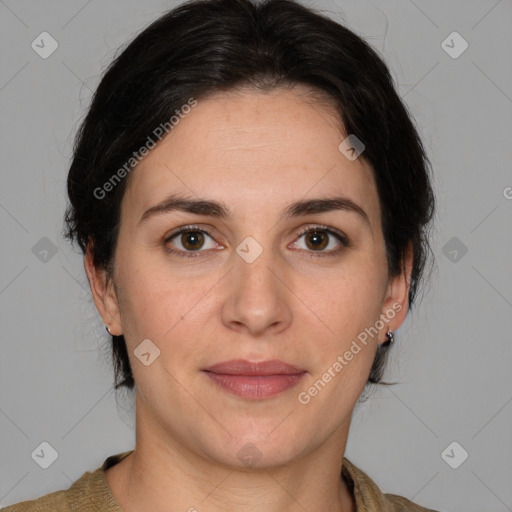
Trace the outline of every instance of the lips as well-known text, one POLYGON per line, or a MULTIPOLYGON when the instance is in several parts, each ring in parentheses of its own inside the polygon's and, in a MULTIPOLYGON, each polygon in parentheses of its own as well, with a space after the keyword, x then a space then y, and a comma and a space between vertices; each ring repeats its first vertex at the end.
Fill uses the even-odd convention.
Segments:
POLYGON ((260 362, 252 362, 238 359, 216 364, 202 371, 215 383, 224 390, 245 399, 260 400, 272 397, 298 384, 308 372, 297 367, 279 360, 271 360, 260 362))
POLYGON ((282 375, 291 375, 303 373, 305 370, 276 359, 259 362, 251 362, 246 360, 239 359, 222 362, 214 365, 204 370, 211 372, 221 374, 255 376, 282 375))

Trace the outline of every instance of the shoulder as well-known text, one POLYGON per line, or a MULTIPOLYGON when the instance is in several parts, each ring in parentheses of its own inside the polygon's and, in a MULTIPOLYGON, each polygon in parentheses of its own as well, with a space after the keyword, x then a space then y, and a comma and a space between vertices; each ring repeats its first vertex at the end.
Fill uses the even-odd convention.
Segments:
POLYGON ((130 451, 110 456, 104 461, 103 465, 92 472, 87 471, 66 490, 55 491, 35 499, 21 502, 2 508, 0 512, 74 512, 78 511, 83 512, 122 512, 109 489, 105 476, 105 470, 121 460, 132 452, 130 451))
POLYGON ((60 490, 45 495, 33 500, 25 501, 11 505, 1 509, 0 512, 47 512, 51 511, 66 512, 71 512, 70 504, 67 498, 68 490, 60 490))
POLYGON ((421 506, 404 497, 398 495, 390 494, 385 494, 385 499, 389 502, 390 506, 390 511, 395 512, 441 512, 439 511, 421 506))
POLYGON ((362 470, 344 457, 342 469, 342 476, 346 481, 354 496, 358 512, 440 512, 419 505, 404 497, 393 494, 384 494, 373 480, 362 470))
POLYGON ((86 472, 66 490, 60 490, 43 495, 36 499, 20 502, 1 509, 0 512, 70 512, 80 510, 85 512, 96 510, 91 505, 95 496, 98 486, 99 469, 93 472, 86 472))

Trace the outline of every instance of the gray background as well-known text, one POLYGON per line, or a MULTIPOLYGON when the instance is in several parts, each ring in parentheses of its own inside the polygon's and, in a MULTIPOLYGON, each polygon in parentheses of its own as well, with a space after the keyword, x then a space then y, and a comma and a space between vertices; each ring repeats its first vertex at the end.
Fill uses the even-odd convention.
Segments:
MULTIPOLYGON (((310 6, 319 7, 366 39, 381 53, 392 71, 400 93, 415 118, 433 164, 438 207, 433 243, 437 264, 432 283, 419 305, 399 331, 386 377, 401 383, 389 389, 380 389, 356 410, 345 455, 370 475, 384 491, 403 495, 421 504, 444 511, 512 511, 512 268, 510 257, 512 242, 512 117, 512 5, 510 1, 422 1, 418 0, 310 2, 310 6), (458 58, 449 57, 440 43, 455 30, 470 44, 458 58), (455 440, 470 456, 456 469, 452 469, 440 454, 455 440)), ((66 202, 65 183, 73 136, 103 71, 121 45, 176 2, 152 1, 0 1, 2 73, 0 78, 2 181, 0 196, 1 256, 0 279, 1 342, 0 353, 0 507, 67 487, 87 470, 96 469, 108 455, 134 448, 134 414, 131 396, 113 393, 108 339, 90 297, 81 256, 61 238, 62 220, 66 202), (58 459, 47 469, 42 469, 30 455, 45 440, 58 451, 58 459), (43 30, 49 32, 60 46, 44 60, 30 46, 43 30)), ((460 460, 461 448, 449 453, 452 461, 460 460)), ((461 41, 449 42, 457 51, 461 41)))

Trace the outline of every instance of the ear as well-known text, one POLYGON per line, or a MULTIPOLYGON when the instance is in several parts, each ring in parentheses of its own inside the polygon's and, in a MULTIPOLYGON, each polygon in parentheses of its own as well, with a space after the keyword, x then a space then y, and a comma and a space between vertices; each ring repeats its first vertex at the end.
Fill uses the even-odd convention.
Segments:
POLYGON ((121 335, 123 331, 120 317, 118 301, 114 286, 113 279, 109 277, 105 268, 101 267, 96 267, 93 260, 92 245, 88 244, 84 260, 84 267, 87 275, 95 305, 105 325, 109 327, 110 334, 115 335, 121 335))
POLYGON ((410 280, 413 263, 413 246, 411 241, 408 245, 405 258, 402 264, 402 271, 398 276, 392 277, 389 280, 381 312, 381 318, 384 324, 383 328, 379 331, 379 341, 384 343, 387 339, 386 332, 389 330, 394 331, 400 327, 405 320, 409 307, 408 297, 410 288, 410 280))

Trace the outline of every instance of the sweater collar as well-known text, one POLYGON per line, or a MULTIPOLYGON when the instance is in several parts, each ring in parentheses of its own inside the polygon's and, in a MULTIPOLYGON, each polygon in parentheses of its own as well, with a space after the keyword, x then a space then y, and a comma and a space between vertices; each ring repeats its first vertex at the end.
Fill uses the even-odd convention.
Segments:
MULTIPOLYGON (((341 473, 341 477, 346 483, 355 500, 357 512, 387 512, 389 509, 389 502, 374 481, 365 473, 351 462, 344 456, 341 473)), ((110 506, 108 512, 123 512, 117 503, 108 486, 105 475, 105 471, 109 468, 120 462, 135 450, 131 450, 107 457, 101 467, 96 470, 93 474, 96 484, 97 490, 107 497, 110 506)))

